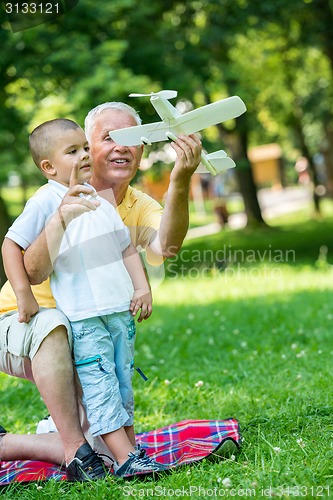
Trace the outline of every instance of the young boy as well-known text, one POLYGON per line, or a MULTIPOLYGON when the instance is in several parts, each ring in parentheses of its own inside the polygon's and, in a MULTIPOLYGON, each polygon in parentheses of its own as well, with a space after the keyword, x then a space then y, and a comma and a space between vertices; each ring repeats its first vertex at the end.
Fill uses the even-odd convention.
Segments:
POLYGON ((114 471, 117 476, 129 476, 138 473, 157 472, 164 469, 163 465, 148 458, 145 451, 135 446, 133 423, 134 408, 132 386, 135 327, 133 316, 141 309, 138 321, 149 318, 152 311, 152 301, 150 289, 138 254, 131 242, 128 230, 111 204, 97 195, 94 189, 86 183, 91 177, 91 157, 84 132, 74 121, 62 119, 56 119, 41 124, 31 134, 29 140, 31 154, 36 164, 49 182, 28 201, 24 210, 8 231, 3 246, 4 263, 8 277, 16 294, 20 321, 27 321, 38 309, 38 305, 32 293, 23 263, 22 252, 38 237, 47 239, 53 271, 50 277, 52 290, 57 306, 70 319, 73 335, 74 359, 83 390, 83 401, 93 436, 101 436, 115 459, 114 471))

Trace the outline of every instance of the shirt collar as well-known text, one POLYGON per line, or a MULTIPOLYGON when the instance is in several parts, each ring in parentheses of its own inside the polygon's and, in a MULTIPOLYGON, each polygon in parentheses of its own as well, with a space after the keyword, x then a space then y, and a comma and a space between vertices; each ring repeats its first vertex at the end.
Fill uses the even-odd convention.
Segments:
POLYGON ((135 190, 130 186, 128 186, 124 197, 120 204, 119 204, 117 208, 120 213, 122 214, 122 217, 125 217, 128 213, 134 204, 137 199, 137 197, 135 193, 135 190))
POLYGON ((56 181, 49 179, 48 182, 49 188, 51 188, 51 190, 60 196, 63 197, 65 193, 68 189, 67 187, 63 185, 56 181))
MULTIPOLYGON (((57 194, 59 194, 62 198, 68 190, 70 188, 56 181, 50 179, 49 178, 48 183, 52 190, 53 191, 57 194)), ((83 184, 91 188, 96 192, 95 188, 89 184, 87 183, 85 183, 83 184)))

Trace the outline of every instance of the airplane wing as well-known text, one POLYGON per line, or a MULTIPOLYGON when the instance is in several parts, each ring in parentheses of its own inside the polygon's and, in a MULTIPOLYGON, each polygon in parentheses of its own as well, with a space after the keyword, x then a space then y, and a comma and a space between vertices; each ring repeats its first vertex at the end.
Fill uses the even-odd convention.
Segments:
POLYGON ((180 134, 180 133, 188 135, 204 129, 208 127, 239 116, 246 111, 246 107, 243 101, 237 96, 233 96, 222 100, 218 101, 186 113, 180 117, 176 118, 172 129, 176 134, 180 134))
POLYGON ((237 96, 233 96, 188 112, 183 115, 169 120, 115 130, 109 132, 110 137, 119 145, 132 146, 168 140, 166 133, 171 132, 177 135, 182 134, 188 135, 199 131, 210 126, 215 125, 221 122, 237 117, 246 111, 246 107, 243 101, 237 96))
POLYGON ((155 142, 164 141, 168 140, 166 134, 171 128, 169 123, 161 121, 153 123, 124 128, 108 132, 111 138, 119 145, 130 146, 140 145, 145 143, 149 144, 155 142))

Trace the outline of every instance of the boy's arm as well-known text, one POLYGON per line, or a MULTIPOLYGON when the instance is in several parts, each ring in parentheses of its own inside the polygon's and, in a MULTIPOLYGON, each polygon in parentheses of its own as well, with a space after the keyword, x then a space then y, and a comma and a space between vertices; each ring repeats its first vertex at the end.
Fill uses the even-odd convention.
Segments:
POLYGON ((39 306, 32 292, 29 280, 24 266, 22 250, 20 246, 12 240, 5 237, 2 247, 3 262, 6 274, 12 287, 16 297, 19 316, 18 317, 18 321, 28 323, 33 315, 38 312, 39 306))
POLYGON ((148 319, 152 312, 152 296, 149 284, 145 274, 141 260, 139 255, 132 243, 122 252, 124 264, 131 278, 134 288, 134 292, 130 307, 133 316, 135 316, 141 307, 141 312, 137 322, 140 322, 144 319, 148 319))
POLYGON ((26 250, 24 256, 24 263, 31 284, 39 284, 46 280, 53 270, 53 264, 58 255, 59 250, 63 236, 67 227, 73 219, 90 210, 95 210, 101 204, 97 200, 85 198, 85 197, 94 194, 93 188, 84 185, 78 184, 78 165, 75 161, 71 176, 69 189, 65 195, 58 209, 49 220, 45 228, 38 237, 26 250))

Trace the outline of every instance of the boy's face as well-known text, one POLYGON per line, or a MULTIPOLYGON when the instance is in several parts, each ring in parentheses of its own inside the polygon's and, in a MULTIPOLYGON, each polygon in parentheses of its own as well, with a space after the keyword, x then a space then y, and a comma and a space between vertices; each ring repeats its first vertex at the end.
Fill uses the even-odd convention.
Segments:
POLYGON ((92 163, 90 152, 87 140, 83 130, 79 128, 60 133, 55 136, 52 151, 49 156, 49 160, 56 174, 48 177, 66 186, 69 186, 70 177, 75 162, 77 162, 79 166, 78 181, 81 184, 90 180, 92 163))

